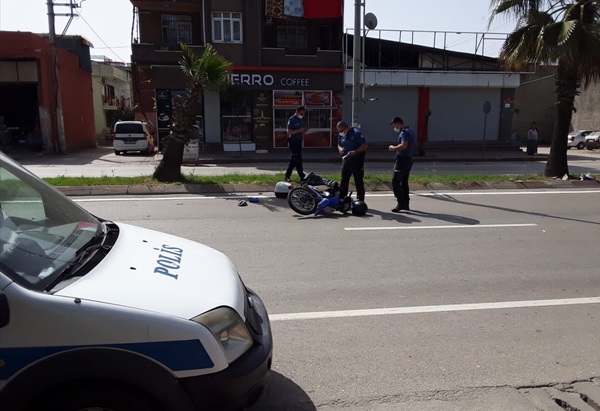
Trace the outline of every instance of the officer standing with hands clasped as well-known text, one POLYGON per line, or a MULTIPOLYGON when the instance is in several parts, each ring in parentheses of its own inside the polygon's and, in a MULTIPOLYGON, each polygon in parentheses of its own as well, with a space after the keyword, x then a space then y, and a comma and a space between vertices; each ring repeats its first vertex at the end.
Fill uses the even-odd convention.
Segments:
POLYGON ((362 133, 356 128, 352 128, 344 121, 337 122, 338 140, 338 150, 342 158, 342 164, 340 188, 339 198, 342 199, 346 197, 348 193, 349 183, 351 176, 353 177, 357 192, 357 201, 364 201, 365 197, 364 174, 365 153, 368 148, 368 145, 362 133))
POLYGON ((396 153, 396 160, 394 168, 392 183, 393 191, 397 201, 397 206, 390 211, 398 213, 402 210, 410 210, 409 203, 409 187, 408 182, 413 163, 412 155, 416 137, 414 132, 409 126, 405 125, 403 120, 399 117, 395 117, 390 124, 398 135, 397 145, 389 145, 388 150, 396 153))

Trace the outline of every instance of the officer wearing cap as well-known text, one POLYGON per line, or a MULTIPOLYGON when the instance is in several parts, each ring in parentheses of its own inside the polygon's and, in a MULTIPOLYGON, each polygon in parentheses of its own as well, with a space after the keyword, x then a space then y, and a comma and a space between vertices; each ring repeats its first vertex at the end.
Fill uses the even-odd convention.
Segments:
POLYGON ((338 150, 340 155, 342 155, 342 166, 339 196, 341 200, 347 196, 350 178, 353 177, 357 192, 357 200, 364 201, 365 197, 364 174, 364 169, 365 153, 368 148, 368 145, 363 135, 359 129, 350 127, 346 122, 342 121, 337 123, 338 139, 338 150))
POLYGON ((395 132, 398 133, 397 144, 388 146, 388 151, 396 153, 396 160, 394 168, 392 183, 393 191, 397 201, 397 205, 390 211, 398 213, 402 210, 410 210, 409 203, 409 187, 408 182, 413 163, 412 154, 416 139, 414 131, 408 126, 404 122, 401 117, 394 117, 391 124, 395 132))

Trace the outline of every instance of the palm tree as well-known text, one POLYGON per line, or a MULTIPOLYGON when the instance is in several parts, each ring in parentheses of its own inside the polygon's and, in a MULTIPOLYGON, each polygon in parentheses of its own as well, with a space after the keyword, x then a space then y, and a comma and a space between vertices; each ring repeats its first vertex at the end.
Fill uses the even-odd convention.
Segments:
POLYGON ((500 58, 508 68, 518 70, 533 64, 543 64, 556 65, 555 79, 557 100, 556 105, 557 113, 553 130, 550 154, 544 173, 546 177, 561 177, 568 173, 567 152, 567 137, 575 107, 574 103, 582 85, 586 88, 590 83, 600 81, 600 0, 491 0, 492 15, 490 21, 501 14, 517 21, 516 29, 508 37, 501 49, 500 58))
POLYGON ((169 182, 181 180, 181 166, 183 158, 184 146, 193 136, 193 127, 200 110, 200 102, 205 91, 210 90, 218 90, 227 83, 231 69, 232 63, 218 53, 211 44, 207 44, 201 58, 185 44, 180 44, 183 55, 179 64, 183 72, 189 78, 185 94, 177 99, 174 106, 172 130, 167 139, 166 146, 163 158, 152 176, 159 181, 169 182))

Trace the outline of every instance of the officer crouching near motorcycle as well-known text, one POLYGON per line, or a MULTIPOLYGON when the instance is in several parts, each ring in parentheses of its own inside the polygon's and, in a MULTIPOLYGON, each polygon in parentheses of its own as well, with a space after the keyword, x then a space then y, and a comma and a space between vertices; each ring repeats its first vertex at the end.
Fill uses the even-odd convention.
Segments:
POLYGON ((365 196, 364 175, 364 169, 365 153, 368 148, 367 142, 359 129, 350 127, 346 122, 341 121, 337 123, 338 139, 338 150, 342 158, 342 165, 339 198, 342 199, 346 197, 348 192, 350 178, 353 177, 357 192, 357 201, 364 201, 365 196))

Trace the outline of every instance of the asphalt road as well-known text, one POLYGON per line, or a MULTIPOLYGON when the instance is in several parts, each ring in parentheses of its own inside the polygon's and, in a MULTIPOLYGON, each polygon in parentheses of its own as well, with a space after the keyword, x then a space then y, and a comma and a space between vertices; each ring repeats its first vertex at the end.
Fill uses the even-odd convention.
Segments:
MULTIPOLYGON (((68 177, 137 176, 151 176, 159 162, 159 156, 154 157, 133 153, 123 156, 116 156, 110 148, 98 148, 92 157, 86 157, 87 152, 71 154, 63 156, 19 158, 20 162, 31 171, 43 178, 64 176, 68 177)), ((415 162, 412 174, 538 174, 543 173, 546 161, 482 161, 431 161, 415 162)), ((284 173, 288 161, 282 158, 281 162, 255 163, 208 164, 195 166, 185 164, 182 168, 183 174, 212 176, 228 174, 271 174, 284 173)), ((570 150, 568 154, 569 162, 569 170, 571 174, 600 174, 600 150, 570 150)), ((310 162, 310 153, 306 153, 305 170, 314 171, 318 174, 339 173, 340 163, 332 162, 310 162)), ((369 161, 367 156, 366 173, 389 173, 393 164, 393 158, 388 161, 369 161)), ((509 155, 523 158, 524 154, 516 152, 509 155)), ((541 148, 540 153, 547 154, 549 148, 541 148)), ((478 157, 478 153, 469 153, 470 158, 478 157)))
POLYGON ((570 409, 593 410, 589 404, 600 403, 600 275, 598 252, 600 233, 600 190, 553 191, 529 191, 424 193, 412 196, 411 207, 416 211, 398 215, 390 212, 394 199, 387 194, 366 196, 371 211, 364 217, 333 215, 315 218, 295 215, 284 200, 266 197, 240 208, 236 197, 156 197, 76 198, 80 205, 101 217, 127 222, 197 240, 227 253, 248 285, 260 294, 270 312, 275 343, 273 370, 264 396, 251 410, 503 410, 570 409))

